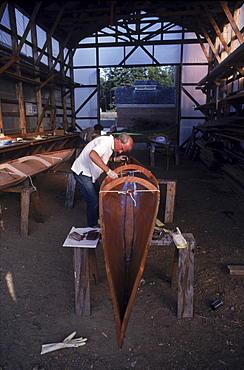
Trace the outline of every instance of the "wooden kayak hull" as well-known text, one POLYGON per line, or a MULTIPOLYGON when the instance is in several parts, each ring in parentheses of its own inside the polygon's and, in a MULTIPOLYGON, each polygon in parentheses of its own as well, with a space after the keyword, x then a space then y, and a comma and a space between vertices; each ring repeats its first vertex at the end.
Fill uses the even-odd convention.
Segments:
POLYGON ((60 163, 65 160, 68 160, 72 155, 75 149, 67 149, 53 152, 49 152, 28 156, 21 157, 17 159, 0 164, 0 190, 13 186, 19 183, 29 177, 48 170, 52 168, 60 163))
POLYGON ((129 163, 114 170, 121 176, 117 179, 112 181, 108 177, 103 181, 100 191, 99 203, 101 230, 102 240, 107 274, 112 302, 117 334, 118 346, 122 347, 125 333, 138 287, 143 273, 147 256, 151 241, 159 206, 160 196, 159 187, 157 181, 150 171, 149 171, 131 157, 129 163))

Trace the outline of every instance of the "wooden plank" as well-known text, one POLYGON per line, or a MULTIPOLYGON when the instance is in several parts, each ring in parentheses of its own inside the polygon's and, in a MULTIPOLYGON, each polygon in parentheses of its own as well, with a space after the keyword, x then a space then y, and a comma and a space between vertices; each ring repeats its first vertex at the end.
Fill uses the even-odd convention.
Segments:
POLYGON ((99 281, 98 267, 97 264, 96 253, 95 248, 90 248, 89 251, 89 274, 94 280, 94 281, 96 285, 99 281))
POLYGON ((193 294, 194 272, 194 254, 195 242, 194 238, 192 234, 183 234, 188 243, 188 247, 179 249, 178 274, 178 310, 177 315, 178 319, 183 318, 188 318, 193 317, 193 294))
POLYGON ((28 221, 29 213, 30 195, 30 189, 26 188, 28 189, 23 189, 21 192, 21 235, 25 237, 28 236, 28 221))
POLYGON ((67 183, 66 192, 65 207, 67 208, 71 208, 73 207, 75 191, 76 187, 76 181, 74 177, 72 172, 69 172, 68 175, 68 179, 67 183))
POLYGON ((233 17, 228 6, 226 1, 220 1, 220 3, 231 25, 231 26, 235 33, 241 45, 244 41, 244 39, 233 17))
POLYGON ((164 222, 167 223, 172 223, 173 221, 174 212, 175 206, 176 185, 176 182, 174 181, 168 181, 167 183, 166 198, 165 213, 165 217, 164 222))
POLYGON ((39 196, 37 190, 34 190, 34 191, 30 193, 30 198, 31 202, 33 205, 35 212, 35 214, 36 222, 41 223, 43 223, 44 222, 42 213, 41 208, 39 196))
POLYGON ((244 265, 227 265, 228 271, 229 269, 229 274, 232 275, 244 275, 244 265))
POLYGON ((167 223, 172 223, 173 221, 175 207, 175 203, 176 189, 177 181, 175 180, 157 179, 159 185, 160 184, 165 184, 166 186, 166 194, 165 211, 165 215, 164 222, 167 223))
POLYGON ((83 248, 76 247, 74 250, 74 268, 75 290, 75 307, 76 315, 81 316, 90 316, 90 291, 89 268, 89 255, 88 248, 83 248))
POLYGON ((178 274, 179 270, 178 266, 179 256, 179 249, 175 247, 173 262, 173 268, 172 273, 171 286, 177 286, 178 282, 178 274))

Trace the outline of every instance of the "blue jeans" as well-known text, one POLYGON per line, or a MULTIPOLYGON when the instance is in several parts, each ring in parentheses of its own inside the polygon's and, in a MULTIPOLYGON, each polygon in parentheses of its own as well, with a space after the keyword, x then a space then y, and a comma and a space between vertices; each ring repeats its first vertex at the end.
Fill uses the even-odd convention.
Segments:
POLYGON ((95 183, 92 183, 92 178, 81 174, 77 175, 77 174, 73 172, 73 174, 79 189, 81 192, 87 204, 87 223, 88 227, 97 227, 98 221, 98 214, 99 194, 99 186, 100 188, 98 181, 95 181, 95 183))

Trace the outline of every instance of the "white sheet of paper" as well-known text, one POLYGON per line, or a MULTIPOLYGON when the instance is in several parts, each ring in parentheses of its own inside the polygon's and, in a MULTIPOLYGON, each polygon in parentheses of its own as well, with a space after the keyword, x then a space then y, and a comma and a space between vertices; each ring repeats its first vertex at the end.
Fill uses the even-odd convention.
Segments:
POLYGON ((72 227, 63 245, 63 247, 75 247, 92 248, 96 248, 98 242, 100 237, 100 234, 99 236, 97 239, 93 240, 88 240, 85 238, 82 240, 78 241, 73 239, 74 238, 69 237, 69 234, 73 232, 78 232, 76 233, 82 234, 91 230, 97 231, 100 233, 100 228, 94 229, 88 227, 86 228, 78 228, 72 227))

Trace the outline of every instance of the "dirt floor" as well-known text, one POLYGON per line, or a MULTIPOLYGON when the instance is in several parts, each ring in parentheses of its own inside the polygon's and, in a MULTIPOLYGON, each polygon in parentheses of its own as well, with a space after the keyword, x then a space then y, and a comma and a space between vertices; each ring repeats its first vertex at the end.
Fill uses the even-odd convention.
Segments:
MULTIPOLYGON (((36 223, 32 206, 30 210, 29 237, 20 237, 20 194, 0 193, 1 217, 1 348, 0 370, 69 370, 92 369, 163 369, 187 370, 192 369, 244 369, 244 351, 243 276, 233 276, 228 273, 227 264, 244 264, 243 248, 244 242, 243 219, 243 203, 224 183, 220 173, 211 171, 202 163, 188 160, 181 154, 179 167, 171 160, 170 169, 166 171, 166 161, 157 154, 156 167, 150 168, 148 151, 133 150, 131 154, 154 173, 157 179, 177 179, 177 190, 174 223, 166 226, 174 230, 177 225, 183 233, 192 233, 196 240, 194 294, 194 318, 177 320, 177 288, 171 288, 173 247, 150 247, 142 282, 136 296, 122 349, 118 348, 112 309, 101 244, 96 248, 100 282, 91 286, 91 317, 79 317, 74 314, 73 248, 62 248, 63 243, 72 226, 86 227, 85 204, 77 189, 73 210, 64 207, 65 191, 67 180, 64 176, 56 176, 49 174, 39 174, 36 179, 44 217, 44 223, 36 223), (75 330, 77 337, 87 337, 87 343, 84 347, 64 349, 40 355, 42 344, 60 342, 75 330), (224 303, 215 311, 211 309, 211 303, 218 299, 224 303)), ((165 185, 161 185, 161 203, 158 218, 163 221, 164 215, 165 185)))

